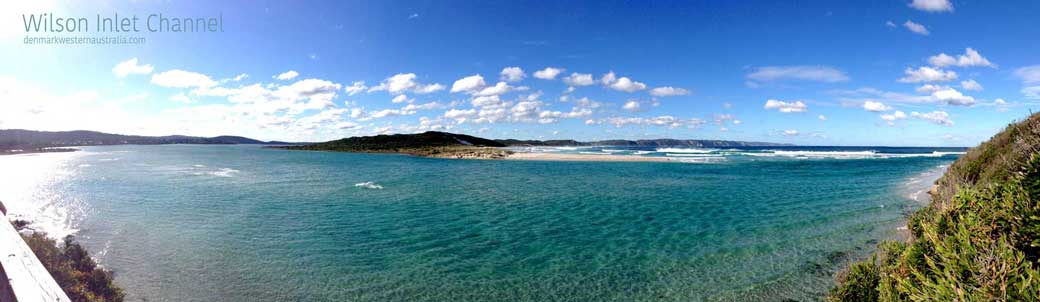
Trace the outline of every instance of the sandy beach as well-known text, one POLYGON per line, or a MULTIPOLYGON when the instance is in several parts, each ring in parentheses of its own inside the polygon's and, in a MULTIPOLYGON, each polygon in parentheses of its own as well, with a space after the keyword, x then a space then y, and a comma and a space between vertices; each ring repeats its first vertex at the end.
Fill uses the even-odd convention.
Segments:
POLYGON ((619 162, 670 162, 671 160, 665 157, 648 157, 632 155, 617 155, 595 154, 578 154, 556 153, 544 153, 522 152, 515 152, 504 159, 513 160, 530 160, 553 161, 596 161, 619 162))

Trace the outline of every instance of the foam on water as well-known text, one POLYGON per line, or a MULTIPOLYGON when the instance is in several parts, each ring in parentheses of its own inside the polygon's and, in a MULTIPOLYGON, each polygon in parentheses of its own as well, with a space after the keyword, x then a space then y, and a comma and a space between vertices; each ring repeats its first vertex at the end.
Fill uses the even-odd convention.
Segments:
POLYGON ((710 153, 718 150, 716 149, 709 149, 687 148, 657 148, 655 152, 662 153, 710 153))
POLYGON ((358 183, 353 186, 358 187, 369 189, 383 189, 384 187, 371 181, 367 181, 367 182, 358 183))

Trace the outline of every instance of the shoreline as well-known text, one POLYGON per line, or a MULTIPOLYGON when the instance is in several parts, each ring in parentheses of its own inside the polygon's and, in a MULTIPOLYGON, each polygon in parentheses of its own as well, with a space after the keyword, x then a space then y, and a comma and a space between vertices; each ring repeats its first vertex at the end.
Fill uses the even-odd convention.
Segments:
POLYGON ((516 152, 505 157, 505 160, 545 161, 568 161, 591 162, 675 162, 667 157, 651 157, 631 155, 617 155, 595 154, 579 154, 557 153, 520 152, 519 152, 516 152))

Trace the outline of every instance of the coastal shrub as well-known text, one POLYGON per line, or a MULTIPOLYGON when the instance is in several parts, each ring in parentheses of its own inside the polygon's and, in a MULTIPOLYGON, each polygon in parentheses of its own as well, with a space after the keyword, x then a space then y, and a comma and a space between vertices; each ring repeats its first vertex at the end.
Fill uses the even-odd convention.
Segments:
POLYGON ((879 274, 878 267, 875 263, 874 258, 869 261, 865 261, 852 264, 847 271, 840 273, 838 277, 839 281, 839 285, 831 290, 831 301, 839 301, 870 302, 878 301, 878 292, 877 287, 879 280, 879 274))
POLYGON ((89 252, 73 240, 72 236, 66 237, 60 245, 54 240, 47 237, 45 233, 37 231, 27 235, 22 235, 23 239, 48 271, 73 302, 118 302, 124 300, 124 293, 115 283, 111 272, 97 266, 96 262, 89 256, 89 252))
POLYGON ((868 260, 854 264, 837 276, 838 285, 832 290, 828 298, 833 301, 866 301, 862 297, 875 297, 876 301, 1040 301, 1040 115, 1034 115, 1024 121, 1011 125, 1003 132, 970 151, 951 165, 932 193, 933 201, 929 206, 911 215, 907 221, 910 237, 906 242, 887 241, 879 244, 877 254, 868 260))

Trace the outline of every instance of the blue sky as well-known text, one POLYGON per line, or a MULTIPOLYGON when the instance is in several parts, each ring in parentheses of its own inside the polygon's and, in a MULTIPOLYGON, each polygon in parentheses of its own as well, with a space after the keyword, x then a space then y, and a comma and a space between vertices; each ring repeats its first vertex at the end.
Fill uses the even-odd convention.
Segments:
POLYGON ((1040 7, 1036 1, 985 2, 900 0, 853 3, 829 1, 767 2, 733 1, 673 2, 535 2, 389 1, 170 3, 164 1, 48 3, 5 3, 0 31, 0 127, 51 130, 84 129, 133 134, 241 135, 270 140, 316 141, 358 135, 439 130, 496 138, 550 139, 681 138, 767 141, 814 145, 903 145, 970 146, 988 138, 1013 120, 1025 117, 1040 99, 1040 29, 1033 15, 1040 7), (157 12, 170 17, 223 17, 224 32, 188 33, 128 33, 148 40, 137 45, 25 45, 24 37, 112 36, 97 32, 55 33, 25 32, 21 15, 40 14, 91 19, 112 14, 146 16, 157 12))

